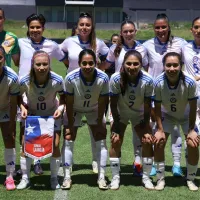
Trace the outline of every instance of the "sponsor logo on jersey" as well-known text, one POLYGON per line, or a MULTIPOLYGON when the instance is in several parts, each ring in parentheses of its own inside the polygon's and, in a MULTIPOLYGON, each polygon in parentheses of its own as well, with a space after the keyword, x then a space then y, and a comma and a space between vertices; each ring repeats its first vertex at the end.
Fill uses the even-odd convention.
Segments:
POLYGON ((85 99, 90 99, 91 97, 91 95, 89 94, 85 94, 85 99))
POLYGON ((131 100, 135 100, 135 96, 134 95, 130 95, 129 98, 131 100))
POLYGON ((38 99, 38 101, 44 101, 45 99, 45 97, 41 96, 39 96, 38 99))
POLYGON ((172 103, 176 103, 177 99, 175 98, 170 98, 170 102, 172 103))
POLYGON ((134 90, 129 93, 135 93, 134 90))
POLYGON ((175 96, 174 92, 173 94, 172 92, 171 96, 175 96))
POLYGON ((90 92, 89 88, 86 92, 90 92))
POLYGON ((45 93, 41 92, 40 91, 40 95, 43 95, 45 93))
POLYGON ((9 119, 9 116, 7 114, 2 118, 5 119, 9 119))

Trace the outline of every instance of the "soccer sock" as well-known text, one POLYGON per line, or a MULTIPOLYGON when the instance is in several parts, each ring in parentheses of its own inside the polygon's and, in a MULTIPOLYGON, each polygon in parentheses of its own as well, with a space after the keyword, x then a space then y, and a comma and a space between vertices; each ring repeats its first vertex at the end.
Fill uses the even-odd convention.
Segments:
POLYGON ((50 166, 51 174, 51 178, 56 177, 57 179, 58 172, 60 165, 61 157, 58 157, 54 158, 56 157, 51 157, 50 160, 50 166))
POLYGON ((136 132, 135 131, 133 126, 132 125, 133 139, 133 145, 135 158, 134 162, 138 164, 141 164, 141 151, 142 153, 141 148, 142 150, 141 146, 142 148, 141 143, 139 137, 138 137, 136 132))
POLYGON ((192 166, 194 165, 187 164, 187 180, 191 180, 192 181, 195 179, 198 166, 199 165, 192 166))
POLYGON ((120 178, 119 171, 119 158, 110 158, 110 163, 112 174, 112 178, 120 178))
POLYGON ((165 162, 164 161, 162 162, 155 162, 155 166, 157 170, 157 180, 164 179, 165 175, 165 162))
POLYGON ((107 157, 107 151, 106 140, 99 140, 101 141, 97 141, 96 144, 96 155, 98 167, 98 177, 99 179, 103 178, 104 180, 105 176, 106 167, 107 157))
POLYGON ((23 152, 22 145, 20 145, 20 153, 22 153, 23 152))
POLYGON ((34 165, 39 164, 40 164, 40 160, 36 159, 34 159, 34 165))
POLYGON ((143 180, 148 179, 149 179, 149 176, 152 168, 153 160, 152 158, 144 157, 142 158, 143 170, 143 177, 142 175, 143 180))
POLYGON ((5 164, 6 162, 6 167, 7 177, 12 176, 13 176, 13 172, 15 171, 15 165, 16 157, 16 153, 15 148, 10 149, 6 148, 5 149, 4 154, 5 164))
POLYGON ((96 144, 91 130, 89 126, 88 127, 88 128, 90 136, 91 141, 92 155, 92 161, 97 161, 96 154, 96 144))
POLYGON ((29 180, 30 178, 30 172, 32 161, 32 159, 27 157, 26 158, 24 157, 20 157, 20 164, 22 172, 22 178, 27 179, 29 180))
POLYGON ((73 155, 73 151, 74 141, 71 141, 65 140, 63 144, 62 153, 62 161, 64 174, 64 178, 69 178, 71 177, 70 172, 70 166, 72 165, 73 155))
POLYGON ((178 134, 178 130, 176 130, 176 134, 171 134, 171 141, 172 155, 173 157, 174 165, 179 166, 180 166, 181 155, 182 143, 182 139, 179 133, 178 134))

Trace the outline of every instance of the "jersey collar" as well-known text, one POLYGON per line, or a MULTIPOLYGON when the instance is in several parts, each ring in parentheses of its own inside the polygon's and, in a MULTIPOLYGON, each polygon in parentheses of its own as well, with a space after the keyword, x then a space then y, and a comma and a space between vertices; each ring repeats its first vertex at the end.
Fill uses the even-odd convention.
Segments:
POLYGON ((80 76, 85 86, 92 86, 96 79, 97 75, 97 71, 98 70, 94 69, 93 80, 90 84, 87 84, 87 82, 84 77, 82 73, 81 69, 79 70, 80 76))
POLYGON ((130 82, 128 82, 129 86, 132 87, 137 87, 138 84, 140 79, 141 78, 143 74, 142 71, 140 71, 137 77, 136 83, 134 84, 130 82))
POLYGON ((42 40, 38 43, 34 42, 30 37, 30 39, 32 43, 32 44, 37 45, 42 45, 44 42, 46 38, 44 37, 42 37, 42 40))
POLYGON ((131 50, 135 50, 135 49, 140 43, 138 41, 134 41, 134 45, 131 47, 129 47, 125 44, 123 44, 126 49, 131 50))
POLYGON ((78 34, 77 36, 79 40, 80 44, 89 44, 90 43, 89 40, 87 42, 83 42, 78 34))
POLYGON ((181 72, 179 75, 178 81, 177 82, 175 86, 175 87, 172 88, 170 85, 169 81, 167 77, 166 73, 164 73, 164 76, 166 80, 168 87, 170 90, 174 90, 177 89, 178 86, 180 81, 181 76, 181 72))

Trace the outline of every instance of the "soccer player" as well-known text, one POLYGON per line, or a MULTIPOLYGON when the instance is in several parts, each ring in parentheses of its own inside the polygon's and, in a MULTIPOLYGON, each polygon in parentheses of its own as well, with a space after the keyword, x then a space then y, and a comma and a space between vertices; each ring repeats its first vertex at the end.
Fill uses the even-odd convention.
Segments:
MULTIPOLYGON (((148 72, 154 79, 163 72, 162 58, 167 52, 171 52, 173 51, 178 53, 181 54, 181 47, 187 43, 184 39, 177 37, 173 36, 171 33, 170 25, 169 24, 169 20, 166 14, 161 13, 157 15, 156 19, 153 26, 155 34, 154 38, 150 39, 143 43, 147 50, 148 54, 148 64, 149 62, 148 72)), ((174 163, 172 168, 172 172, 174 176, 182 176, 183 174, 180 165, 181 153, 182 141, 180 133, 180 131, 177 127, 171 135, 171 146, 174 163)), ((154 123, 155 119, 154 114, 154 109, 152 109, 152 120, 154 123)), ((156 171, 154 167, 152 169, 151 175, 156 175, 156 171)))
POLYGON ((17 94, 18 96, 20 91, 19 88, 18 77, 16 73, 9 67, 5 66, 6 54, 5 50, 1 45, 0 47, 0 75, 1 79, 0 84, 1 93, 0 98, 0 126, 4 143, 5 149, 4 154, 4 158, 6 165, 6 172, 7 172, 5 184, 7 190, 13 190, 16 188, 15 185, 13 178, 13 174, 15 170, 15 163, 16 157, 15 146, 16 124, 15 117, 16 119, 17 105, 17 94))
MULTIPOLYGON (((66 58, 65 59, 65 55, 63 52, 59 47, 57 43, 42 36, 45 28, 45 23, 46 21, 43 15, 31 14, 31 15, 27 17, 26 22, 28 29, 26 38, 20 38, 19 40, 20 54, 19 75, 20 78, 30 73, 31 65, 31 60, 34 52, 40 50, 47 52, 50 58, 51 59, 55 58, 60 61, 64 62, 67 66, 68 62, 66 58)), ((41 165, 39 160, 34 159, 34 173, 37 175, 41 175, 43 172, 41 165)), ((22 135, 22 129, 20 124, 20 135, 22 135)), ((24 95, 24 102, 26 98, 24 95)), ((20 115, 20 113, 17 114, 20 115)), ((20 119, 17 120, 20 121, 20 119)))
MULTIPOLYGON (((69 64, 68 73, 78 68, 79 68, 78 60, 79 56, 79 53, 84 49, 91 49, 95 52, 96 56, 97 60, 98 59, 100 55, 105 57, 108 53, 109 49, 103 41, 97 38, 96 39, 95 27, 93 19, 91 15, 87 13, 81 13, 79 17, 77 25, 78 35, 65 39, 61 45, 60 46, 63 51, 68 54, 68 58, 69 64)), ((96 159, 96 149, 94 139, 90 129, 89 129, 91 141, 92 153, 92 168, 94 173, 98 173, 98 169, 96 159)), ((64 142, 62 154, 62 155, 63 160, 66 153, 65 152, 66 145, 64 142)), ((68 131, 67 127, 68 125, 67 120, 64 120, 64 124, 66 131, 68 131)), ((64 160, 61 162, 64 164, 64 160)), ((65 170, 65 166, 64 165, 64 170, 65 170)), ((63 133, 66 134, 68 133, 63 133)))
POLYGON ((11 59, 12 59, 15 65, 15 66, 19 66, 19 49, 18 40, 16 35, 8 31, 5 31, 4 28, 4 23, 6 19, 5 16, 4 10, 1 7, 0 10, 0 44, 4 49, 6 54, 5 55, 5 60, 6 66, 12 67, 11 66, 11 59))
POLYGON ((120 180, 119 169, 120 164, 119 159, 125 131, 129 121, 130 120, 132 126, 133 134, 137 134, 140 139, 142 143, 143 176, 142 181, 146 189, 155 189, 149 176, 152 166, 153 159, 152 161, 153 152, 152 143, 153 141, 150 124, 151 102, 153 95, 153 80, 151 76, 146 72, 141 70, 142 66, 142 57, 140 53, 135 50, 128 50, 124 57, 124 60, 122 64, 121 71, 116 73, 112 75, 110 82, 111 110, 114 121, 113 122, 111 138, 110 157, 110 162, 112 173, 112 180, 110 185, 110 189, 115 190, 119 189, 120 180))
POLYGON ((93 134, 94 139, 96 144, 96 149, 98 168, 98 185, 100 189, 108 189, 105 178, 105 171, 107 158, 106 135, 105 118, 104 116, 106 104, 108 103, 109 91, 109 78, 105 73, 95 67, 97 63, 95 53, 89 49, 85 49, 80 52, 78 61, 80 68, 74 70, 67 75, 65 79, 65 85, 67 94, 66 99, 66 107, 68 120, 69 132, 65 137, 65 152, 64 163, 66 163, 65 167, 65 171, 63 184, 60 188, 66 189, 70 189, 72 184, 70 172, 70 165, 72 164, 72 160, 73 154, 72 149, 74 142, 76 138, 77 131, 81 121, 82 117, 85 116, 88 124, 93 134))
MULTIPOLYGON (((63 78, 50 70, 50 56, 45 51, 39 50, 34 53, 31 62, 32 64, 30 74, 29 74, 20 79, 20 90, 21 94, 25 93, 27 98, 27 102, 23 102, 20 107, 21 107, 21 115, 24 120, 29 112, 29 115, 42 116, 53 116, 55 120, 54 137, 54 145, 53 154, 50 160, 51 179, 50 183, 52 189, 56 189, 60 188, 57 177, 58 170, 60 166, 60 156, 59 143, 61 131, 61 121, 60 116, 63 111, 64 107, 64 83, 63 78), (56 97, 57 93, 60 97, 59 107, 56 97), (45 105, 43 108, 41 104, 45 105), (43 99, 43 101, 40 100, 43 99)), ((24 156, 22 151, 20 162, 22 173, 22 180, 16 188, 20 190, 29 187, 30 183, 30 171, 32 159, 24 156)))
POLYGON ((198 135, 198 130, 195 125, 196 118, 197 102, 198 96, 197 92, 196 83, 194 79, 186 73, 181 70, 182 66, 181 57, 179 53, 173 52, 168 52, 163 58, 164 72, 156 78, 154 83, 155 95, 155 113, 157 126, 158 128, 155 134, 154 156, 155 164, 157 168, 157 184, 155 187, 156 190, 163 190, 165 185, 165 178, 164 174, 165 168, 165 163, 164 154, 165 144, 169 135, 169 134, 173 134, 175 126, 180 126, 182 129, 186 139, 188 155, 187 162, 187 176, 186 174, 188 188, 192 191, 197 191, 198 187, 195 185, 194 180, 197 171, 199 156, 199 152, 198 148, 200 139, 198 135))
MULTIPOLYGON (((119 72, 122 66, 122 65, 124 58, 126 52, 132 50, 137 50, 142 56, 142 67, 146 68, 148 65, 147 49, 139 42, 135 40, 135 38, 137 31, 135 26, 133 22, 129 20, 127 20, 122 22, 121 26, 120 35, 118 42, 110 47, 110 49, 106 59, 106 62, 101 65, 100 68, 103 69, 108 69, 114 62, 115 66, 115 72, 119 72)), ((142 176, 141 155, 141 145, 140 140, 137 135, 138 134, 133 134, 133 144, 134 150, 135 160, 133 164, 134 171, 134 175, 138 176, 142 176)))

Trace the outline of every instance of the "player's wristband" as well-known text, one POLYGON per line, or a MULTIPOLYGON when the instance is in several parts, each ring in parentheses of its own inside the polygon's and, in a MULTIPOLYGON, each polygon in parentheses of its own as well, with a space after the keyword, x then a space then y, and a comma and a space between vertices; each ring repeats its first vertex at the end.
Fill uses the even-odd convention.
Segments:
POLYGON ((64 111, 64 105, 60 105, 57 109, 62 112, 64 111))

